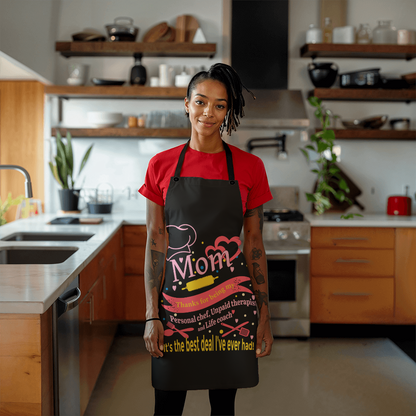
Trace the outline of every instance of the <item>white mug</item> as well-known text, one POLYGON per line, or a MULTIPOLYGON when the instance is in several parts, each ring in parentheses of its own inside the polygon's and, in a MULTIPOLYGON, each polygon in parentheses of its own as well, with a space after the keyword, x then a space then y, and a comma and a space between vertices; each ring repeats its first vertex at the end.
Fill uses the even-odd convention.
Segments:
POLYGON ((157 77, 151 77, 150 80, 150 86, 153 87, 158 87, 160 85, 159 80, 159 78, 157 77))
POLYGON ((168 65, 166 64, 163 64, 159 65, 159 85, 162 87, 168 87, 173 85, 173 75, 174 69, 168 65))

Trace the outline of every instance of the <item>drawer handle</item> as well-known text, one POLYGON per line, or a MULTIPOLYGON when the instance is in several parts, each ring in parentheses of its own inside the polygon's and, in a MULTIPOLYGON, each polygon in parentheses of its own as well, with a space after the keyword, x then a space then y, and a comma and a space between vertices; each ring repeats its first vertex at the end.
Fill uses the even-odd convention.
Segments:
POLYGON ((93 323, 94 319, 94 298, 92 293, 91 296, 90 300, 87 301, 87 305, 88 303, 90 307, 89 320, 90 325, 93 323))
POLYGON ((337 296, 371 296, 371 293, 363 293, 345 292, 333 292, 332 295, 337 296))
POLYGON ((332 240, 355 240, 364 241, 368 241, 368 238, 356 237, 343 237, 339 238, 332 238, 332 240))
POLYGON ((370 260, 362 259, 338 259, 337 258, 336 263, 370 263, 370 260))

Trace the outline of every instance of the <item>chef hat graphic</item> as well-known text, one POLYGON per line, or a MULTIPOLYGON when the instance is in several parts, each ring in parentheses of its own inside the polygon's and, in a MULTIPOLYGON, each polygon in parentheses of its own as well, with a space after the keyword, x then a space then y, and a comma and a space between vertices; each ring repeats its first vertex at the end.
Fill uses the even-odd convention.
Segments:
POLYGON ((197 234, 195 230, 191 225, 187 224, 183 224, 179 226, 173 225, 167 225, 169 236, 169 244, 167 252, 167 259, 169 262, 171 258, 180 254, 184 254, 186 255, 191 253, 191 246, 195 243, 197 238, 197 234))

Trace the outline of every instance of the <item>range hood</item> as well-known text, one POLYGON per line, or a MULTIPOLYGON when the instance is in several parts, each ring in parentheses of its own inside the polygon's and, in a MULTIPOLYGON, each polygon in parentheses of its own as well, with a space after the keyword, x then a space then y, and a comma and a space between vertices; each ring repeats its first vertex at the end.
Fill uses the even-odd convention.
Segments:
POLYGON ((241 119, 240 128, 261 128, 298 129, 304 130, 308 128, 310 124, 306 111, 301 90, 279 90, 259 89, 257 90, 251 90, 256 98, 254 101, 250 94, 244 91, 245 103, 244 111, 246 115, 241 119))

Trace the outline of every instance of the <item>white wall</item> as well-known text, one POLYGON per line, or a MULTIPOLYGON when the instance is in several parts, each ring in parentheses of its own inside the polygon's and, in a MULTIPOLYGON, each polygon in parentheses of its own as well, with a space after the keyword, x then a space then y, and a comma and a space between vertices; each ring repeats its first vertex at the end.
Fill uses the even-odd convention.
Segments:
POLYGON ((53 81, 54 77, 56 56, 54 50, 57 37, 57 18, 59 14, 60 1, 52 0, 0 0, 0 50, 28 67, 48 80, 53 81))
MULTIPOLYGON (((203 65, 207 68, 215 62, 222 62, 222 0, 212 0, 208 2, 189 0, 177 0, 173 1, 157 0, 148 1, 144 0, 67 0, 61 1, 57 40, 70 40, 72 34, 91 26, 105 34, 105 25, 112 23, 117 16, 130 16, 134 21, 134 25, 139 27, 138 41, 140 41, 148 29, 159 22, 166 21, 175 27, 176 17, 183 14, 193 15, 198 20, 208 42, 218 44, 215 60, 207 58, 144 58, 141 63, 146 67, 148 78, 158 75, 158 64, 165 63, 173 66, 176 73, 180 73, 184 65, 199 68, 203 65)), ((148 162, 154 154, 184 142, 186 140, 142 139, 90 139, 73 139, 76 164, 80 162, 85 151, 94 142, 94 148, 78 184, 84 183, 84 188, 93 188, 103 182, 110 182, 114 188, 116 204, 113 209, 118 211, 145 208, 145 199, 139 194, 137 199, 127 200, 125 187, 129 186, 134 196, 143 182, 148 162)), ((180 111, 184 109, 182 100, 163 101, 159 100, 70 100, 64 102, 64 111, 63 126, 87 126, 86 112, 91 111, 121 111, 125 116, 142 114, 154 110, 165 110, 180 111)), ((68 62, 78 62, 90 65, 88 78, 92 77, 129 80, 131 67, 135 64, 132 58, 90 58, 92 57, 66 59, 56 54, 56 84, 66 84, 68 62)), ((48 166, 45 172, 46 205, 48 211, 55 212, 60 208, 57 193, 58 187, 52 179, 48 166)), ((56 124, 56 100, 50 100, 47 107, 52 113, 50 124, 56 124)), ((46 138, 45 149, 45 160, 49 160, 50 136, 46 138)))
MULTIPOLYGON (((104 31, 104 25, 112 22, 114 17, 125 15, 133 18, 135 24, 140 28, 139 39, 154 24, 165 20, 174 25, 177 14, 192 14, 198 19, 208 41, 217 43, 217 53, 214 60, 202 58, 145 58, 142 63, 148 68, 148 76, 157 75, 157 65, 163 62, 174 66, 178 72, 181 65, 196 66, 209 65, 222 59, 222 0, 208 2, 188 0, 165 1, 157 0, 150 2, 143 0, 99 0, 66 0, 60 2, 57 40, 69 40, 71 34, 90 26, 104 31)), ((366 208, 366 212, 385 212, 387 195, 402 193, 402 185, 409 185, 412 196, 416 191, 416 146, 415 142, 375 141, 338 141, 342 151, 342 168, 362 190, 363 194, 359 199, 366 208)), ((139 139, 74 139, 74 149, 78 163, 90 143, 95 143, 91 158, 86 167, 84 187, 93 187, 102 182, 111 182, 117 192, 115 210, 144 209, 144 199, 140 196, 138 200, 127 201, 121 190, 128 186, 135 190, 142 185, 148 161, 155 153, 183 142, 185 140, 139 139)), ((305 70, 310 60, 299 58, 299 49, 304 43, 306 29, 312 23, 319 24, 319 0, 290 0, 289 17, 289 89, 302 89, 305 94, 313 87, 305 70)), ((254 151, 264 161, 271 185, 290 185, 299 186, 301 190, 301 211, 310 212, 310 205, 302 194, 311 191, 315 179, 298 147, 304 146, 297 132, 287 138, 288 161, 278 161, 275 152, 268 149, 254 151)), ((357 26, 361 23, 370 23, 371 27, 376 27, 376 20, 390 18, 398 28, 415 28, 416 2, 408 0, 349 0, 347 23, 357 26)), ((71 100, 64 103, 64 125, 84 125, 86 112, 92 110, 122 111, 126 115, 135 115, 155 109, 183 109, 181 101, 101 100, 71 100)), ((330 102, 326 106, 344 118, 358 118, 380 114, 412 118, 412 129, 416 129, 415 104, 393 103, 330 102)), ((90 77, 128 79, 133 60, 129 58, 71 58, 71 61, 90 64, 90 77)), ((341 72, 357 69, 380 67, 383 73, 395 76, 416 71, 416 61, 347 59, 324 59, 338 63, 341 72)), ((273 130, 240 130, 229 138, 229 142, 244 148, 246 141, 253 137, 269 137, 278 132, 273 130)), ((51 175, 47 171, 45 188, 50 190, 46 210, 55 212, 59 207, 55 183, 51 181, 51 175)), ((57 84, 65 84, 67 60, 56 54, 56 68, 55 79, 57 84)), ((56 124, 56 115, 52 114, 50 124, 56 124)), ((306 103, 311 119, 315 123, 311 109, 306 103)), ((48 137, 45 148, 47 158, 49 153, 48 137)), ((416 214, 416 201, 413 205, 416 214)))

